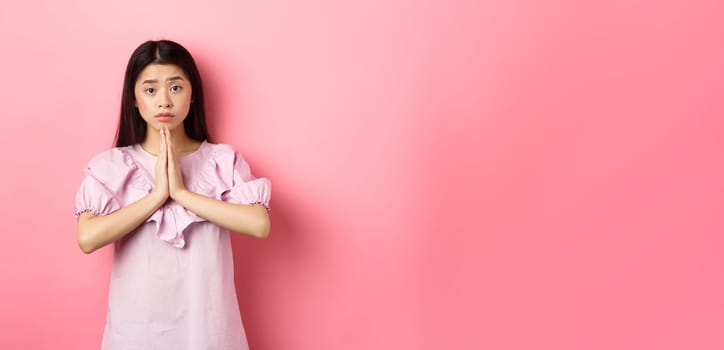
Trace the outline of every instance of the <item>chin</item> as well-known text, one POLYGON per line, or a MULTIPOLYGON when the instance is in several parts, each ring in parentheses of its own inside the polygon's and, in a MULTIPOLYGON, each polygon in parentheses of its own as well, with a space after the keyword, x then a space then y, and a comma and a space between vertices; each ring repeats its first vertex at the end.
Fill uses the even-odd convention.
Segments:
POLYGON ((162 129, 160 128, 167 127, 170 131, 174 131, 177 128, 181 126, 182 122, 178 123, 179 122, 174 123, 166 122, 156 122, 152 124, 151 124, 153 129, 157 130, 158 131, 162 129))

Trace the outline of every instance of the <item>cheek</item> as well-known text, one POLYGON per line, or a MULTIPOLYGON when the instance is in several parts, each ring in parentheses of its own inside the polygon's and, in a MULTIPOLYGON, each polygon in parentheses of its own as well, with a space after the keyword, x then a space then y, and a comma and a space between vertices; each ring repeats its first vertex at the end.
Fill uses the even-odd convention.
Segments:
POLYGON ((179 95, 178 98, 179 102, 181 102, 184 104, 188 104, 192 101, 192 97, 190 93, 185 92, 185 93, 179 95))
POLYGON ((174 103, 179 107, 184 110, 189 109, 192 101, 190 94, 187 94, 183 96, 178 96, 178 97, 174 103))
POLYGON ((151 100, 150 96, 143 94, 136 93, 135 96, 136 102, 139 107, 142 106, 146 106, 148 105, 150 100, 151 100))
POLYGON ((136 106, 143 117, 146 113, 146 112, 151 110, 152 108, 153 103, 152 99, 147 96, 140 96, 136 95, 136 106))

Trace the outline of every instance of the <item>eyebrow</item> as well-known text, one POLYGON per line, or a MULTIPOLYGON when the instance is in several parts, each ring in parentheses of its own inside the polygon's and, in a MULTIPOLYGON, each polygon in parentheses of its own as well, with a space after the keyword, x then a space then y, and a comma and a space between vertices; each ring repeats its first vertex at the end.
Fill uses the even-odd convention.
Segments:
MULTIPOLYGON (((182 81, 184 80, 183 77, 179 76, 174 76, 167 79, 166 80, 167 82, 172 81, 180 80, 182 81)), ((150 79, 149 80, 145 80, 141 83, 143 84, 152 83, 156 83, 159 81, 154 79, 150 79)))

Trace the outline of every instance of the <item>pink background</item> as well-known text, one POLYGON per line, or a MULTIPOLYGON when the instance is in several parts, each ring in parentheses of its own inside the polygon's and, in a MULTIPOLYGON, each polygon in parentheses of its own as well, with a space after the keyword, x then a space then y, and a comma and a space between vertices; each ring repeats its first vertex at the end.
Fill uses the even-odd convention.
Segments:
POLYGON ((103 328, 111 254, 108 247, 86 257, 75 242, 74 195, 89 157, 111 146, 118 115, 123 69, 132 50, 145 39, 170 38, 188 46, 198 61, 206 85, 211 128, 217 142, 231 143, 246 156, 255 174, 273 180, 271 237, 264 241, 235 235, 234 244, 239 302, 251 347, 262 349, 724 349, 723 217, 724 199, 724 133, 722 83, 724 79, 724 4, 720 1, 446 1, 442 0, 304 1, 100 1, 7 1, 0 11, 1 153, 0 340, 1 349, 98 349, 103 328))

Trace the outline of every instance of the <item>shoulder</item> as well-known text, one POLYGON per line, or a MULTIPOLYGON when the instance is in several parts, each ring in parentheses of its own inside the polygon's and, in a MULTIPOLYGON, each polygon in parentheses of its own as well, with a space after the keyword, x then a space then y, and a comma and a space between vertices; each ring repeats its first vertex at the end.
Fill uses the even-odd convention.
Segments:
POLYGON ((228 144, 218 144, 207 142, 202 145, 202 156, 209 161, 215 164, 215 166, 228 166, 232 165, 237 157, 239 157, 239 153, 234 149, 234 147, 228 144))
POLYGON ((221 178, 226 182, 232 181, 236 173, 245 174, 250 173, 250 167, 243 155, 235 149, 232 145, 226 144, 215 144, 207 142, 204 147, 205 151, 204 157, 207 159, 207 166, 204 167, 208 173, 212 173, 221 178))
POLYGON ((93 156, 88 163, 88 169, 93 170, 107 170, 105 169, 117 170, 120 168, 125 168, 129 167, 127 147, 116 147, 101 152, 93 156))
POLYGON ((126 147, 115 147, 110 149, 103 151, 93 156, 88 163, 89 167, 99 167, 115 164, 113 163, 123 162, 126 156, 126 147))
POLYGON ((219 155, 226 155, 230 154, 232 155, 236 153, 235 149, 231 145, 227 144, 220 144, 205 142, 204 144, 208 154, 219 155))
POLYGON ((129 146, 125 147, 117 147, 106 150, 97 154, 91 158, 85 170, 86 174, 91 176, 110 187, 118 187, 132 174, 136 173, 137 167, 131 158, 128 150, 129 146))

